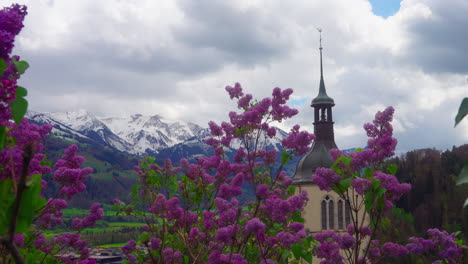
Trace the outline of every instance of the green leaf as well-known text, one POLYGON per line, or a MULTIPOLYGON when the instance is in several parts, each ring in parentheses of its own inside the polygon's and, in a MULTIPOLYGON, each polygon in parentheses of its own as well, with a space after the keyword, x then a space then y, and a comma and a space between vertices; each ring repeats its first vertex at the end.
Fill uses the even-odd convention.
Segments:
POLYGON ((350 184, 353 179, 351 178, 347 178, 345 179, 344 179, 340 181, 340 185, 346 190, 349 188, 350 184))
POLYGON ((285 164, 292 160, 292 155, 290 154, 286 151, 282 151, 281 154, 281 163, 284 164, 285 164))
POLYGON ((296 259, 300 259, 302 255, 302 245, 298 243, 294 244, 292 244, 291 247, 292 253, 293 251, 294 256, 296 259))
POLYGON ((23 97, 27 96, 27 89, 23 87, 19 86, 18 85, 15 92, 15 96, 18 97, 23 97))
POLYGON ((15 232, 18 233, 23 233, 29 230, 33 219, 35 215, 36 208, 35 207, 36 203, 35 202, 42 189, 41 183, 42 175, 33 175, 32 179, 28 186, 24 190, 20 204, 20 208, 17 220, 17 224, 15 232))
POLYGON ((333 189, 337 194, 342 195, 349 187, 352 180, 352 178, 345 178, 347 179, 343 179, 333 185, 333 189))
POLYGON ((16 67, 17 71, 20 74, 22 74, 27 70, 25 69, 29 68, 29 64, 25 61, 20 61, 12 60, 16 67))
POLYGON ((295 211, 297 212, 294 212, 292 216, 292 220, 295 222, 304 223, 304 218, 302 216, 300 211, 295 211))
POLYGON ((352 157, 345 157, 344 156, 337 158, 337 159, 334 163, 334 165, 339 164, 339 162, 341 162, 346 166, 344 167, 349 167, 350 164, 352 160, 352 157))
POLYGON ((21 97, 17 97, 16 100, 11 102, 11 109, 12 115, 14 120, 16 124, 20 123, 25 114, 26 114, 28 106, 28 102, 23 98, 21 97))
POLYGON ((460 173, 458 177, 457 183, 455 184, 459 185, 463 184, 468 183, 468 164, 465 164, 460 173))
POLYGON ((381 181, 377 179, 373 178, 370 179, 372 183, 374 189, 376 190, 380 187, 381 181))
POLYGON ((389 164, 386 169, 388 174, 395 175, 398 169, 398 166, 397 165, 392 163, 393 164, 389 164))
POLYGON ((0 126, 0 150, 3 150, 5 148, 6 144, 7 140, 6 142, 6 127, 2 126, 0 126))
POLYGON ((455 118, 455 126, 457 126, 460 121, 468 114, 468 97, 465 97, 460 105, 457 115, 455 118))
POLYGON ((364 175, 368 178, 369 178, 373 175, 374 171, 372 168, 366 168, 364 171, 364 175))
POLYGON ((6 64, 4 59, 0 59, 0 76, 1 76, 3 75, 7 65, 6 64))
POLYGON ((310 252, 305 252, 307 253, 303 254, 303 258, 308 262, 306 263, 312 264, 312 253, 310 252))
POLYGON ((0 180, 0 194, 1 192, 0 199, 0 235, 3 235, 7 233, 9 227, 12 214, 12 209, 15 198, 15 194, 12 191, 13 187, 13 183, 10 179, 0 180))
POLYGON ((288 188, 288 191, 287 191, 289 195, 294 195, 295 193, 295 191, 296 189, 294 185, 290 185, 288 188))
POLYGON ((375 193, 373 191, 369 191, 365 194, 365 198, 364 200, 366 212, 370 213, 375 201, 375 193))

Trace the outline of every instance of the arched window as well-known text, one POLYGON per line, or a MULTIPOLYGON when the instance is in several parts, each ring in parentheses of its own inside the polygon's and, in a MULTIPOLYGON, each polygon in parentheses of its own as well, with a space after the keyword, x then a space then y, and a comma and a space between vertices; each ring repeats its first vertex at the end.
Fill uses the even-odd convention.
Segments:
POLYGON ((344 229, 344 220, 345 222, 344 215, 344 203, 342 199, 340 199, 337 204, 338 208, 338 229, 344 229))
POLYGON ((329 229, 333 229, 335 228, 334 223, 334 202, 335 201, 331 200, 329 202, 329 229))
POLYGON ((321 205, 321 218, 322 228, 323 230, 327 229, 327 202, 326 200, 322 200, 321 205))
POLYGON ((350 217, 351 219, 350 213, 351 215, 349 203, 346 203, 345 206, 345 220, 346 228, 350 223, 350 217))
POLYGON ((335 227, 335 215, 334 202, 331 196, 327 195, 326 195, 321 202, 321 225, 323 230, 330 229, 334 229, 335 227))

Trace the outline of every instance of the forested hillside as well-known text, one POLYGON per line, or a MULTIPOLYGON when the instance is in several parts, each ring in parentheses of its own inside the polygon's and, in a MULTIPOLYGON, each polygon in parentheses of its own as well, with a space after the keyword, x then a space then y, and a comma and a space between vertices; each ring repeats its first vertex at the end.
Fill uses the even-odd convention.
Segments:
POLYGON ((403 196, 396 205, 411 214, 413 218, 409 217, 405 217, 400 215, 399 219, 393 219, 394 226, 386 231, 398 239, 402 239, 405 237, 414 236, 413 230, 419 235, 423 235, 426 229, 437 227, 453 232, 458 231, 462 231, 466 239, 468 236, 468 210, 463 208, 463 203, 468 195, 468 185, 456 185, 457 177, 465 163, 468 162, 468 144, 460 146, 451 148, 451 150, 441 151, 433 149, 423 149, 411 151, 390 161, 398 165, 397 177, 403 182, 411 183, 412 187, 411 191, 403 196), (394 223, 398 220, 398 224, 394 223))

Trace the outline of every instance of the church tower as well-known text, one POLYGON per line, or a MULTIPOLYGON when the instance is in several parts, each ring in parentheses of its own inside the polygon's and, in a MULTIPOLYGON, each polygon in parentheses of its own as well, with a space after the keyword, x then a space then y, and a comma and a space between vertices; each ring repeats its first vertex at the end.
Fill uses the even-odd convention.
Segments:
POLYGON ((306 155, 302 157, 297 166, 295 174, 292 179, 293 184, 297 186, 299 190, 304 189, 308 192, 309 197, 309 201, 304 210, 303 216, 305 220, 305 226, 313 232, 330 229, 333 230, 341 230, 346 228, 350 221, 349 214, 349 207, 345 206, 345 202, 334 192, 321 191, 318 187, 312 180, 312 176, 315 170, 320 167, 331 168, 333 161, 329 153, 330 149, 337 148, 334 138, 334 133, 332 109, 335 104, 333 99, 327 95, 323 74, 321 30, 319 28, 320 36, 320 82, 318 95, 312 100, 311 106, 314 110, 314 133, 316 137, 310 150, 306 155))

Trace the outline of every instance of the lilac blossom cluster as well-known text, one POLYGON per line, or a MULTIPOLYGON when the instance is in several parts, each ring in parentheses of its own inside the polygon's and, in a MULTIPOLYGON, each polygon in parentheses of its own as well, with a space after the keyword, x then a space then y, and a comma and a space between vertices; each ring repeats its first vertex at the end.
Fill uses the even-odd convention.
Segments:
POLYGON ((340 254, 340 250, 350 250, 356 243, 356 238, 349 234, 345 233, 341 234, 331 231, 325 231, 314 234, 314 239, 320 243, 317 247, 317 257, 323 259, 320 264, 325 264, 344 263, 342 255, 340 254))
POLYGON ((73 230, 77 231, 81 230, 85 228, 93 227, 97 221, 102 219, 104 215, 103 209, 102 209, 100 204, 99 203, 95 203, 91 206, 90 211, 90 215, 89 215, 82 219, 77 218, 73 219, 71 224, 73 230))
MULTIPOLYGON (((410 243, 406 245, 406 249, 411 253, 418 254, 431 254, 435 255, 440 259, 433 263, 444 263, 451 264, 462 263, 463 257, 463 250, 462 246, 457 243, 456 233, 449 234, 445 231, 441 231, 435 228, 427 230, 429 237, 428 239, 419 238, 413 237, 410 238, 410 243)), ((466 245, 465 248, 466 251, 466 245)))
POLYGON ((66 233, 53 237, 48 241, 43 234, 37 234, 36 238, 33 242, 36 249, 41 251, 48 255, 55 255, 57 259, 63 263, 86 264, 93 264, 97 262, 93 259, 89 259, 90 250, 87 246, 87 241, 82 240, 79 233, 66 233), (65 249, 72 250, 76 251, 80 253, 80 258, 72 260, 69 256, 63 256, 57 253, 65 249))
POLYGON ((91 168, 81 168, 84 161, 84 157, 76 155, 78 148, 76 145, 70 145, 66 150, 62 158, 55 163, 54 168, 55 171, 53 176, 53 180, 61 185, 60 194, 65 196, 70 199, 77 193, 85 191, 86 189, 84 182, 88 176, 94 170, 91 168))
POLYGON ((18 61, 20 57, 16 56, 10 57, 14 44, 15 37, 17 36, 23 27, 23 20, 27 13, 27 8, 23 5, 14 4, 10 7, 6 7, 0 10, 0 59, 4 61, 5 65, 5 71, 1 74, 0 91, 0 126, 6 126, 8 122, 12 117, 10 105, 16 98, 15 93, 16 95, 17 81, 19 76, 16 72, 16 67, 11 58, 18 61))
POLYGON ((9 56, 14 46, 14 42, 15 38, 19 33, 23 27, 23 22, 24 18, 27 14, 27 10, 26 6, 17 4, 13 4, 11 7, 7 7, 0 10, 0 43, 2 43, 0 46, 0 58, 4 59, 5 61, 9 60, 9 56))
POLYGON ((28 165, 28 175, 30 176, 36 174, 45 174, 50 172, 50 168, 46 166, 41 165, 41 161, 45 158, 44 154, 38 152, 42 151, 43 146, 41 142, 50 131, 52 127, 49 125, 38 126, 34 124, 30 124, 26 119, 22 119, 21 123, 17 124, 10 122, 5 123, 8 130, 7 137, 14 139, 16 145, 10 145, 1 150, 0 151, 0 180, 9 178, 18 181, 20 175, 24 165, 24 156, 26 151, 32 157, 28 165))

